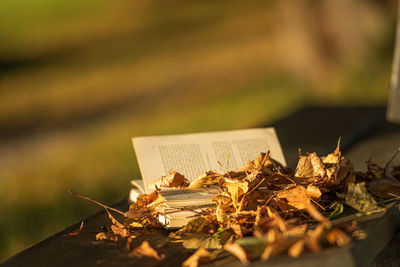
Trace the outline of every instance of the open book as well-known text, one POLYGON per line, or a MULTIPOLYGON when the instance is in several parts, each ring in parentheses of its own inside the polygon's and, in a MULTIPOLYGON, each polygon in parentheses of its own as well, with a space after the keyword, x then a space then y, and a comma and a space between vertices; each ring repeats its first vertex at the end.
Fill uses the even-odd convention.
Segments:
MULTIPOLYGON (((250 129, 214 132, 160 136, 136 137, 132 139, 143 181, 131 181, 136 188, 131 191, 130 198, 134 202, 139 193, 149 193, 153 191, 152 182, 157 179, 168 175, 170 169, 178 172, 191 181, 201 174, 210 170, 220 174, 239 169, 262 152, 270 151, 272 157, 286 166, 286 162, 274 128, 256 128, 250 129)), ((207 188, 200 192, 193 189, 162 189, 161 194, 166 200, 168 208, 160 220, 166 227, 177 227, 185 225, 188 217, 193 217, 193 212, 184 212, 189 205, 192 211, 201 206, 207 205, 211 207, 213 203, 211 199, 219 193, 213 189, 207 188), (171 212, 174 208, 176 212, 171 212)))

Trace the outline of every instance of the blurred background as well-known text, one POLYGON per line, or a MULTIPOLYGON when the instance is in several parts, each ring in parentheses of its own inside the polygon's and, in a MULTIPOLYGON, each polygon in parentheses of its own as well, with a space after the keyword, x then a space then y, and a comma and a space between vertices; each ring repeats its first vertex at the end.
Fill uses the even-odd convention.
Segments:
POLYGON ((236 129, 272 123, 307 105, 373 106, 386 104, 393 49, 397 1, 358 0, 242 1, 120 0, 1 0, 0 6, 0 261, 101 208, 69 195, 68 188, 109 204, 128 195, 131 179, 140 177, 130 138, 134 136, 236 129))

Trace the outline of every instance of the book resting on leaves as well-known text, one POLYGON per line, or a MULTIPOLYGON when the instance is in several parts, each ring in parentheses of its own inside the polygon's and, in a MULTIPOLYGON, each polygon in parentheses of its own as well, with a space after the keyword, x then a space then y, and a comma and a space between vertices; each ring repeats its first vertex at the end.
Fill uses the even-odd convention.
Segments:
MULTIPOLYGON (((156 189, 153 181, 161 177, 166 177, 171 169, 183 175, 190 181, 210 170, 216 173, 223 173, 239 169, 262 152, 270 151, 272 157, 286 166, 286 162, 279 141, 274 128, 255 128, 251 129, 187 134, 159 136, 137 137, 132 138, 133 144, 138 161, 142 179, 130 181, 134 187, 130 192, 130 200, 134 202, 140 193, 150 193, 156 189)), ((222 191, 218 187, 195 188, 160 188, 160 192, 165 201, 158 207, 159 213, 159 221, 167 228, 179 228, 185 225, 192 219, 202 214, 209 209, 215 209, 217 205, 211 200, 222 191)))

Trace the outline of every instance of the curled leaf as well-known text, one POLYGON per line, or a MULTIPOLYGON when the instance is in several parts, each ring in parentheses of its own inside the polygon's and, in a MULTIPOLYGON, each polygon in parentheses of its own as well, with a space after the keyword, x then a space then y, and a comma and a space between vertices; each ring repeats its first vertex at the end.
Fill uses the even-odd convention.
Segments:
POLYGON ((114 233, 110 232, 101 232, 96 235, 96 240, 105 240, 114 241, 114 242, 118 241, 118 238, 114 233))
POLYGON ((160 178, 154 181, 150 184, 150 188, 160 188, 164 187, 171 188, 185 187, 189 185, 189 183, 187 179, 181 174, 172 170, 169 170, 169 175, 160 178))
POLYGON ((328 219, 322 215, 318 209, 311 203, 309 203, 306 208, 307 211, 314 220, 318 222, 328 222, 328 219))
POLYGON ((237 209, 239 197, 248 191, 248 182, 245 180, 241 180, 225 179, 224 187, 226 187, 231 197, 233 206, 236 210, 237 209))
POLYGON ((249 264, 249 260, 247 259, 247 255, 245 251, 242 246, 241 246, 237 243, 226 243, 223 248, 235 256, 240 260, 243 265, 247 265, 249 264))
POLYGON ((218 185, 223 178, 222 179, 222 175, 216 173, 211 171, 208 171, 198 176, 193 180, 190 183, 189 188, 197 188, 214 186, 218 185))
POLYGON ((161 260, 165 257, 165 255, 161 255, 155 250, 151 247, 147 241, 143 241, 141 245, 140 246, 135 248, 131 251, 129 252, 129 256, 132 257, 140 257, 144 256, 148 257, 153 258, 160 261, 161 260))
POLYGON ((120 223, 111 215, 107 209, 106 208, 107 213, 113 224, 111 227, 112 232, 116 235, 120 235, 121 237, 125 237, 129 236, 129 231, 120 223))
POLYGON ((224 210, 224 209, 219 206, 217 206, 216 211, 216 216, 217 220, 220 224, 224 226, 228 224, 229 220, 228 221, 228 216, 224 210))
POLYGON ((82 221, 80 226, 79 228, 74 230, 69 233, 70 236, 77 236, 81 231, 83 229, 84 221, 82 221))
POLYGON ((323 177, 326 173, 325 167, 324 167, 323 163, 316 153, 315 152, 309 154, 305 156, 300 156, 297 167, 296 166, 295 176, 298 177, 302 177, 306 178, 313 177, 323 177))
POLYGON ((330 219, 333 219, 340 215, 343 211, 343 204, 341 202, 335 201, 329 207, 329 209, 334 210, 329 214, 328 218, 330 219))
POLYGON ((199 248, 198 250, 187 259, 183 262, 182 267, 196 267, 200 264, 198 263, 204 263, 212 261, 215 257, 216 256, 214 253, 210 253, 210 252, 203 248, 199 248))
POLYGON ((289 256, 296 258, 303 252, 305 244, 305 239, 301 239, 297 241, 288 249, 288 252, 289 256))

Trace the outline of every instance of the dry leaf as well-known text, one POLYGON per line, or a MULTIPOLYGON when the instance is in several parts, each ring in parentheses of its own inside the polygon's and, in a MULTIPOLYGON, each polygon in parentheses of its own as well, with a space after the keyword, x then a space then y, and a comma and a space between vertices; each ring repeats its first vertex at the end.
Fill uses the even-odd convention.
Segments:
POLYGON ((395 168, 393 165, 393 163, 395 159, 400 153, 400 148, 399 146, 397 150, 390 160, 386 163, 385 168, 385 174, 386 178, 391 180, 395 182, 399 182, 399 180, 393 174, 393 172, 395 168))
POLYGON ((111 227, 112 232, 116 235, 120 235, 121 237, 125 237, 129 236, 129 231, 120 223, 113 217, 107 209, 106 208, 107 213, 113 224, 111 227))
POLYGON ((206 172, 198 176, 190 182, 189 188, 199 188, 206 187, 215 186, 219 185, 220 181, 223 180, 222 175, 216 173, 211 171, 206 172))
POLYGON ((399 184, 396 183, 391 180, 387 179, 378 179, 380 180, 375 180, 368 183, 367 188, 369 192, 378 197, 385 198, 389 198, 394 197, 390 194, 399 195, 400 195, 400 188, 399 184))
POLYGON ((199 216, 189 221, 186 226, 182 229, 183 232, 192 233, 205 233, 205 234, 209 233, 215 228, 213 224, 208 220, 206 216, 199 216))
POLYGON ((365 163, 367 167, 368 173, 370 175, 375 179, 383 179, 385 176, 385 169, 372 162, 372 160, 371 158, 365 163))
MULTIPOLYGON (((221 175, 210 171, 198 176, 188 187, 192 188, 217 186, 225 190, 212 199, 216 204, 216 209, 208 211, 207 216, 199 216, 192 220, 182 229, 173 236, 187 248, 200 248, 184 262, 182 266, 195 267, 200 263, 212 261, 218 252, 209 252, 205 248, 221 248, 221 244, 225 244, 223 248, 234 255, 244 264, 249 264, 249 258, 256 258, 260 256, 263 261, 286 251, 291 257, 297 257, 305 252, 318 252, 326 245, 343 246, 351 242, 351 234, 355 234, 355 226, 351 224, 333 227, 329 220, 319 210, 324 210, 327 214, 332 210, 331 203, 338 203, 338 198, 345 199, 347 204, 365 213, 380 211, 375 200, 366 189, 365 182, 368 182, 368 189, 376 195, 387 197, 391 194, 400 195, 400 167, 392 166, 393 157, 383 169, 369 161, 367 174, 354 172, 351 162, 340 153, 339 144, 334 152, 324 157, 319 157, 315 152, 300 157, 295 173, 271 158, 269 153, 261 153, 254 160, 249 162, 244 168, 221 175)), ((151 225, 158 227, 157 215, 164 200, 157 189, 150 194, 139 195, 137 201, 130 206, 129 211, 123 214, 128 218, 125 222, 126 228, 107 211, 112 222, 111 231, 100 233, 95 237, 99 240, 117 240, 119 236, 128 237, 126 246, 130 256, 149 256, 161 261, 162 257, 145 241, 138 247, 132 249, 132 240, 129 236, 133 226, 141 226, 151 225)), ((158 187, 179 187, 188 186, 187 182, 183 176, 171 170, 168 175, 156 181, 158 187)), ((339 207, 334 214, 341 213, 339 207)))
POLYGON ((224 250, 228 251, 239 259, 243 265, 248 265, 249 263, 249 259, 248 261, 246 253, 245 251, 239 244, 235 243, 228 243, 223 246, 224 250))
POLYGON ((283 233, 283 237, 286 239, 296 239, 305 234, 307 230, 308 227, 307 224, 301 224, 303 225, 298 225, 290 228, 284 232, 283 233))
POLYGON ((125 213, 124 214, 125 217, 137 220, 142 220, 150 216, 153 217, 154 208, 153 207, 139 206, 135 204, 137 203, 133 203, 132 205, 131 203, 129 210, 125 213))
POLYGON ((169 170, 169 175, 160 178, 152 182, 149 187, 152 188, 160 188, 164 187, 171 188, 188 187, 189 183, 184 176, 179 173, 172 170, 169 170))
POLYGON ((112 232, 116 235, 120 235, 121 237, 125 237, 129 236, 129 231, 125 228, 120 228, 115 225, 111 225, 111 228, 112 232))
POLYGON ((220 224, 223 226, 227 225, 229 221, 228 218, 228 216, 224 210, 224 209, 219 206, 217 206, 216 211, 215 210, 217 220, 219 223, 220 224))
POLYGON ((350 243, 351 241, 350 237, 347 235, 341 230, 336 228, 337 229, 333 229, 329 232, 328 233, 326 238, 330 245, 336 245, 340 247, 344 246, 350 243))
POLYGON ((303 251, 304 250, 305 240, 303 239, 301 239, 297 241, 288 249, 288 255, 295 258, 299 256, 303 251))
POLYGON ((132 246, 133 238, 129 237, 128 236, 127 241, 125 247, 128 252, 132 250, 132 246))
POLYGON ((271 228, 276 228, 280 230, 281 232, 285 232, 287 230, 287 226, 285 222, 279 215, 279 214, 274 211, 270 208, 266 206, 261 206, 263 207, 258 207, 256 214, 255 223, 255 228, 258 230, 256 231, 258 235, 268 232, 271 228))
POLYGON ((79 228, 74 230, 69 233, 70 236, 77 236, 81 231, 83 229, 84 221, 82 221, 80 226, 79 228))
POLYGON ((369 214, 384 211, 385 209, 378 206, 376 201, 373 198, 367 191, 365 182, 361 183, 349 183, 348 186, 346 198, 346 204, 359 211, 364 214, 369 214))
POLYGON ((113 225, 115 225, 119 228, 124 228, 124 226, 120 223, 112 216, 108 210, 107 208, 106 211, 107 212, 109 217, 111 220, 113 225))
POLYGON ((245 180, 235 180, 227 178, 225 180, 224 187, 226 187, 231 197, 233 206, 236 210, 238 206, 238 201, 239 197, 248 191, 248 182, 245 180))
POLYGON ((307 191, 307 195, 315 200, 321 199, 320 198, 322 194, 320 190, 317 186, 312 185, 308 185, 306 189, 307 191))
POLYGON ((308 191, 303 186, 299 185, 289 189, 280 191, 276 193, 276 197, 279 199, 286 199, 289 205, 297 209, 302 210, 307 208, 309 203, 310 203, 310 196, 308 195, 308 191))
POLYGON ((326 173, 325 167, 323 163, 316 153, 315 152, 304 156, 300 156, 297 167, 296 166, 295 176, 298 177, 302 177, 306 178, 311 177, 324 177, 326 173))
POLYGON ((266 247, 261 256, 261 261, 265 261, 275 256, 280 254, 285 251, 292 245, 293 241, 291 240, 284 240, 281 234, 279 233, 275 230, 271 230, 268 234, 267 236, 269 236, 268 240, 272 240, 271 241, 266 247), (272 239, 271 236, 272 236, 274 237, 272 239))
POLYGON ((200 264, 198 263, 204 263, 212 261, 215 257, 215 254, 211 253, 205 249, 203 248, 199 248, 198 250, 187 259, 183 262, 182 266, 185 267, 196 267, 200 264))
POLYGON ((188 239, 183 240, 183 244, 181 245, 187 249, 196 249, 200 248, 211 249, 218 249, 222 248, 222 246, 218 237, 211 236, 207 235, 197 235, 199 236, 194 236, 188 239))
POLYGON ((225 212, 233 211, 233 209, 232 200, 228 194, 224 195, 220 194, 220 195, 215 196, 212 200, 225 212))
POLYGON ((256 237, 251 236, 247 237, 244 237, 240 239, 235 240, 235 243, 239 244, 245 251, 247 256, 252 259, 257 258, 259 258, 262 253, 264 250, 268 242, 268 240, 265 236, 263 237, 256 237))
POLYGON ((230 227, 230 228, 238 238, 242 238, 243 236, 242 228, 240 224, 234 223, 235 224, 231 224, 230 227))
POLYGON ((155 250, 151 247, 147 241, 143 241, 141 245, 140 246, 135 248, 131 251, 129 252, 129 256, 132 257, 140 257, 144 256, 148 257, 153 258, 160 261, 161 260, 165 257, 165 255, 161 255, 155 250))
POLYGON ((309 214, 315 221, 322 222, 328 222, 329 220, 329 219, 322 215, 319 211, 312 203, 308 203, 306 209, 309 214))
POLYGON ((305 241, 308 249, 312 252, 319 252, 322 248, 320 242, 321 238, 323 234, 327 229, 331 227, 330 223, 326 224, 327 223, 321 223, 313 230, 309 230, 306 235, 305 237, 305 241))
POLYGON ((96 240, 103 240, 116 241, 114 242, 118 241, 118 238, 114 233, 110 232, 101 232, 96 235, 96 240))

